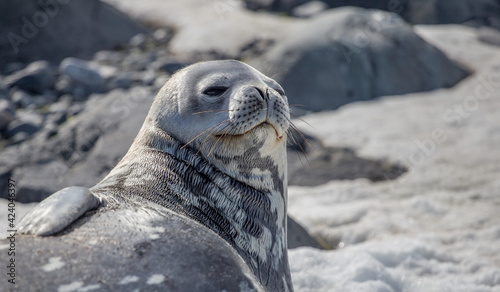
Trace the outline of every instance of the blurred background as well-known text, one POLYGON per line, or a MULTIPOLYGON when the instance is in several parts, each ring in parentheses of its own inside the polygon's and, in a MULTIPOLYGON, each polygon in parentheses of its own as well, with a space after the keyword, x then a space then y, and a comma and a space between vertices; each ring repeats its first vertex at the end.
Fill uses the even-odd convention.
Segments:
POLYGON ((126 152, 142 123, 157 91, 175 71, 194 62, 217 59, 238 59, 251 65, 281 83, 288 96, 297 130, 292 134, 289 149, 289 215, 305 228, 310 237, 290 245, 290 259, 294 283, 298 291, 500 291, 500 0, 382 0, 378 1, 234 0, 135 1, 129 0, 1 0, 0 6, 0 197, 0 221, 7 223, 7 183, 9 178, 16 181, 17 211, 20 216, 38 202, 57 190, 71 185, 92 186, 107 174, 126 152))

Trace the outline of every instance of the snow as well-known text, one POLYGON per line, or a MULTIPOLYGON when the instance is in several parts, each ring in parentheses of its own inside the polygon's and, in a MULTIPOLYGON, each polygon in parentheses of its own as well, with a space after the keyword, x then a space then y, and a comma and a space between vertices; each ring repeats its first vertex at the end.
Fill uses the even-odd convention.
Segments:
POLYGON ((320 238, 331 246, 333 250, 317 250, 310 248, 300 248, 289 251, 292 276, 296 291, 437 291, 500 291, 500 115, 500 64, 500 49, 477 42, 474 29, 457 26, 421 27, 416 29, 422 36, 474 70, 475 74, 451 88, 402 96, 386 97, 376 101, 349 104, 334 112, 324 112, 305 116, 304 120, 311 125, 300 127, 303 131, 320 138, 328 146, 352 148, 362 157, 384 159, 400 163, 409 168, 408 172, 395 180, 374 183, 365 179, 346 181, 333 181, 317 187, 289 186, 289 214, 305 227, 313 236, 320 238))

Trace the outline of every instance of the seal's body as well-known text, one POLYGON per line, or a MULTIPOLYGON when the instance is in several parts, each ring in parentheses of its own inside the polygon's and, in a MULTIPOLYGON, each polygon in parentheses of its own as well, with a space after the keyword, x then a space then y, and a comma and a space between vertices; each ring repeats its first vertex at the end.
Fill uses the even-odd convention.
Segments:
POLYGON ((144 287, 174 291, 292 291, 286 245, 286 137, 289 125, 289 113, 286 96, 277 83, 249 66, 237 61, 211 61, 190 66, 173 75, 159 92, 139 133, 125 157, 99 184, 90 189, 71 187, 56 193, 44 201, 23 219, 19 227, 20 232, 48 237, 19 237, 19 247, 25 252, 19 256, 19 285, 34 290, 61 289, 72 285, 83 290, 91 288, 117 290, 144 287))

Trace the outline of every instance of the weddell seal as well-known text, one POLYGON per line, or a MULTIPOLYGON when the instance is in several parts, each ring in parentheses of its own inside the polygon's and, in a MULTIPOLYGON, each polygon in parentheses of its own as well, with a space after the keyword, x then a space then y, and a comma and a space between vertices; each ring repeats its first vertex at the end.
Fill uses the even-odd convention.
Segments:
POLYGON ((126 155, 102 181, 92 188, 70 187, 57 192, 43 201, 21 220, 16 237, 16 287, 25 291, 131 291, 135 289, 171 291, 293 291, 287 254, 286 229, 287 178, 286 169, 286 143, 290 120, 287 97, 279 84, 246 64, 232 60, 196 63, 174 74, 158 93, 141 129, 126 155))

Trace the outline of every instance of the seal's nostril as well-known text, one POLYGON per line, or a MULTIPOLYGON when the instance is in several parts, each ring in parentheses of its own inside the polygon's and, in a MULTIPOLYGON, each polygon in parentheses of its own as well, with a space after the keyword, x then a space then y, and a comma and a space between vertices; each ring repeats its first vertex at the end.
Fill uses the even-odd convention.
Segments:
POLYGON ((266 95, 263 90, 257 87, 254 87, 259 93, 262 98, 265 99, 266 97, 266 95))

